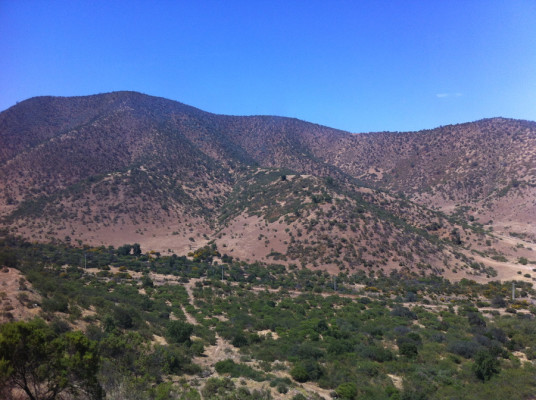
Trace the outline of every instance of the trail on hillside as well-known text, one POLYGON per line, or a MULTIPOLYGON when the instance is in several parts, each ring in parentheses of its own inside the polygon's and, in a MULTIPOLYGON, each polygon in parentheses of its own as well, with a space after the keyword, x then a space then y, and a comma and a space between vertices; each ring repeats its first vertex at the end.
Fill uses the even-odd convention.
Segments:
MULTIPOLYGON (((238 350, 228 342, 225 340, 216 332, 215 334, 216 338, 216 345, 206 347, 203 355, 194 358, 194 362, 206 368, 210 368, 213 372, 214 366, 217 362, 227 359, 232 359, 235 361, 239 361, 239 357, 238 350)), ((197 309, 194 302, 193 286, 201 279, 192 279, 183 285, 188 295, 190 304, 197 309)), ((182 305, 182 309, 186 317, 188 323, 195 325, 199 325, 199 323, 182 305)))

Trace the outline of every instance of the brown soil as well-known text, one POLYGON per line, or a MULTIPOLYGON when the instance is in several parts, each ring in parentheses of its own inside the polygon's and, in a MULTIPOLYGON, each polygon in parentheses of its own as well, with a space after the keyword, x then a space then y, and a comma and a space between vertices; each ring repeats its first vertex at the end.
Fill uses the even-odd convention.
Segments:
POLYGON ((41 309, 38 305, 41 301, 40 297, 33 289, 31 285, 24 277, 20 271, 14 268, 9 268, 5 267, 0 269, 0 324, 14 320, 29 320, 39 315, 41 309))

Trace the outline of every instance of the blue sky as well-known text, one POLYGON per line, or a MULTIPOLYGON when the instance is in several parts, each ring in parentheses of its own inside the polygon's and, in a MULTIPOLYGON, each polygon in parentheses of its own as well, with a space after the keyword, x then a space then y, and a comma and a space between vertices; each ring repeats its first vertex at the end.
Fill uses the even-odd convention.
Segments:
POLYGON ((268 114, 293 117, 353 132, 416 130, 496 116, 536 120, 536 0, 481 1, 431 0, 278 1, 58 1, 0 0, 0 111, 20 101, 38 95, 85 95, 120 90, 132 90, 176 100, 215 113, 238 115, 268 114))

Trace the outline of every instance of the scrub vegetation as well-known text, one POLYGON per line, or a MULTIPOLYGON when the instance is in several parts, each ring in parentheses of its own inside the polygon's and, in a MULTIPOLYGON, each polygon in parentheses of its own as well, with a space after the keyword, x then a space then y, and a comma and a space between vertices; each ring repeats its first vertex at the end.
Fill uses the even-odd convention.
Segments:
POLYGON ((483 285, 466 279, 454 283, 439 277, 393 271, 390 275, 370 272, 340 273, 335 276, 298 267, 237 261, 219 251, 214 242, 186 257, 145 254, 137 244, 114 248, 32 243, 5 235, 0 242, 0 263, 6 269, 19 269, 26 278, 20 282, 19 294, 14 306, 39 309, 36 319, 15 322, 6 307, 11 300, 3 295, 3 323, 0 327, 0 377, 4 397, 39 399, 72 398, 228 399, 313 398, 360 399, 474 399, 533 398, 536 394, 535 369, 536 349, 536 308, 530 305, 536 294, 530 283, 515 281, 516 300, 511 299, 512 282, 491 281, 483 285), (39 295, 37 303, 24 302, 32 295, 39 295))

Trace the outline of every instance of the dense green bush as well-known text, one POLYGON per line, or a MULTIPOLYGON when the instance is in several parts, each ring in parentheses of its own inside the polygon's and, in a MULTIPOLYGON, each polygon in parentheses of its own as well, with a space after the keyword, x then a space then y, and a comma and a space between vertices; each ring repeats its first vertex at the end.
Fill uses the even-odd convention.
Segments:
POLYGON ((223 374, 228 373, 232 377, 240 377, 240 376, 252 379, 258 381, 262 381, 266 380, 266 376, 263 373, 256 370, 245 364, 236 364, 231 358, 226 360, 220 361, 215 364, 215 368, 218 373, 223 374))
POLYGON ((500 364, 496 357, 492 355, 489 351, 484 350, 480 350, 475 356, 475 360, 473 366, 473 370, 477 378, 483 381, 489 380, 492 376, 500 372, 500 364))
POLYGON ((459 341, 455 341, 448 344, 447 350, 452 353, 462 356, 468 359, 473 357, 477 353, 478 349, 479 351, 480 345, 474 341, 460 340, 459 341))
POLYGON ((170 321, 167 325, 166 336, 170 342, 175 343, 190 343, 190 337, 193 331, 193 325, 182 321, 177 320, 175 321, 170 321))
POLYGON ((309 380, 309 376, 307 371, 305 367, 302 363, 297 363, 290 371, 292 378, 298 382, 305 382, 309 380))
POLYGON ((352 400, 357 398, 358 391, 357 389, 357 385, 353 382, 348 382, 342 384, 338 386, 336 390, 337 398, 339 398, 345 400, 352 400))

